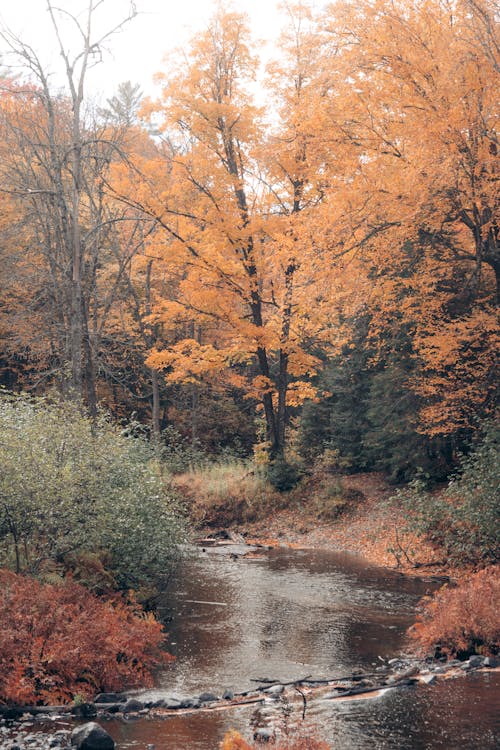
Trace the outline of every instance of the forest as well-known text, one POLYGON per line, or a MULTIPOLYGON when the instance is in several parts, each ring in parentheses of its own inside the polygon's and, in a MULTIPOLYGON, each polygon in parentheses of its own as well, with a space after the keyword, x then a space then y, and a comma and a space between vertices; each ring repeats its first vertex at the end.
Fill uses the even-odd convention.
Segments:
MULTIPOLYGON (((496 0, 370 0, 314 4, 306 1, 284 3, 281 33, 269 60, 252 36, 246 14, 223 2, 186 49, 170 54, 156 77, 156 97, 145 97, 142 82, 124 81, 104 104, 93 97, 86 79, 114 34, 134 19, 134 4, 104 32, 97 23, 100 3, 88 2, 85 12, 68 20, 79 27, 76 48, 65 39, 67 17, 49 0, 47 6, 62 69, 62 85, 55 86, 36 49, 4 27, 0 34, 0 342, 2 490, 0 536, 3 584, 14 597, 14 574, 28 573, 31 585, 54 586, 54 575, 71 571, 74 586, 90 585, 92 596, 135 588, 142 603, 150 601, 154 561, 170 566, 187 531, 181 506, 193 500, 183 484, 164 477, 215 464, 241 467, 267 483, 261 516, 316 477, 381 472, 393 487, 398 504, 413 514, 413 528, 459 565, 493 566, 498 560, 498 458, 497 401, 498 303, 500 291, 500 22, 496 0), (124 517, 135 519, 131 536, 120 527, 124 517), (162 521, 152 520, 163 496, 162 521)), ((12 654, 0 664, 0 700, 69 699, 76 689, 74 675, 54 689, 50 678, 19 687, 25 662, 12 666, 12 654)), ((112 616, 136 618, 138 604, 126 603, 112 616)), ((219 519, 232 517, 226 506, 219 519)))

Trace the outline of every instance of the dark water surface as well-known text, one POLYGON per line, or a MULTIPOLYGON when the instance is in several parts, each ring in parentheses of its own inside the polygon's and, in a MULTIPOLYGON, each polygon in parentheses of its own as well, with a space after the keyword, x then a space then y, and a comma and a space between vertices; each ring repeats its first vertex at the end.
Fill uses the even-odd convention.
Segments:
MULTIPOLYGON (((163 602, 162 613, 169 622, 170 648, 177 658, 161 675, 156 689, 138 694, 146 701, 170 695, 195 696, 208 689, 219 694, 226 688, 237 692, 256 687, 257 678, 267 677, 277 681, 289 681, 309 675, 315 678, 346 676, 356 667, 371 672, 385 660, 405 651, 405 630, 413 622, 416 602, 437 584, 367 565, 355 556, 314 551, 272 550, 255 557, 234 560, 214 549, 183 562, 163 602)), ((433 685, 389 690, 377 698, 343 702, 311 701, 306 715, 332 747, 339 750, 392 749, 493 750, 500 747, 500 674, 478 674, 433 685)), ((252 707, 155 720, 145 719, 128 723, 110 722, 107 726, 120 748, 142 748, 154 743, 156 750, 216 750, 226 730, 233 727, 248 735, 252 707)))

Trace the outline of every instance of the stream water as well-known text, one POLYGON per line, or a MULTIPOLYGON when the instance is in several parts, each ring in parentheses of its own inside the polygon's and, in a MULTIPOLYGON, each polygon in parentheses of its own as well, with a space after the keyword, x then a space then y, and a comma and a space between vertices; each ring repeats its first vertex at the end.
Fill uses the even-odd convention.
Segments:
MULTIPOLYGON (((227 688, 236 692, 256 687, 254 680, 265 677, 287 682, 310 674, 313 678, 346 676, 356 667, 368 672, 405 650, 405 631, 413 620, 417 599, 437 586, 430 580, 408 578, 394 572, 368 565, 355 556, 314 551, 272 550, 233 559, 221 549, 208 549, 184 561, 170 585, 160 608, 169 628, 170 649, 177 659, 161 673, 156 690, 142 691, 137 696, 146 701, 168 696, 195 696, 206 690, 220 694, 227 688)), ((377 698, 339 702, 311 702, 306 717, 333 747, 340 750, 387 749, 491 750, 500 747, 499 673, 480 673, 431 685, 390 690, 377 698)), ((209 713, 202 712, 160 720, 146 719, 127 722, 113 721, 106 725, 121 750, 128 748, 143 750, 150 743, 158 750, 216 750, 226 730, 233 727, 248 735, 252 707, 209 713)))

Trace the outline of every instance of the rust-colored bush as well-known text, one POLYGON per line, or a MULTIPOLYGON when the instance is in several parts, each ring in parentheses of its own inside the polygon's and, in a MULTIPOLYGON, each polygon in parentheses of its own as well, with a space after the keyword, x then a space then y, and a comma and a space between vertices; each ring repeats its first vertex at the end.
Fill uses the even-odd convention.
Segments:
POLYGON ((98 598, 79 585, 71 581, 55 585, 42 584, 33 579, 17 575, 5 570, 0 572, 0 702, 23 704, 43 704, 70 701, 78 694, 88 698, 96 692, 151 684, 153 668, 164 660, 173 658, 159 648, 165 639, 161 624, 139 608, 117 597, 109 602, 98 598))
MULTIPOLYGON (((326 743, 311 736, 304 735, 298 737, 281 739, 272 744, 273 750, 331 750, 330 746, 326 743)), ((259 750, 263 746, 260 744, 249 744, 238 732, 231 730, 225 736, 221 745, 221 750, 259 750)))
POLYGON ((500 599, 500 573, 497 565, 482 570, 471 576, 466 582, 455 588, 443 587, 432 597, 425 602, 417 623, 411 628, 410 634, 424 652, 439 644, 443 653, 449 656, 465 656, 473 653, 490 654, 498 653, 500 646, 500 621, 498 615, 498 603, 500 599))

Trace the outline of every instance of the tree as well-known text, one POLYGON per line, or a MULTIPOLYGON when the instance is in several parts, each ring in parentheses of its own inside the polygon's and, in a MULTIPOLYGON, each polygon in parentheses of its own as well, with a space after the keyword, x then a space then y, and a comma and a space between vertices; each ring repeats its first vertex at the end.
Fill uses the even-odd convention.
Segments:
POLYGON ((290 39, 285 39, 286 83, 279 83, 281 73, 275 68, 273 87, 286 125, 266 139, 262 117, 248 93, 257 64, 249 49, 248 31, 244 17, 220 8, 206 32, 195 38, 185 61, 165 84, 161 101, 149 107, 163 118, 164 145, 158 150, 164 160, 136 164, 143 177, 140 185, 135 174, 132 192, 121 188, 121 197, 155 219, 170 240, 159 250, 175 281, 172 298, 161 300, 152 311, 165 328, 184 325, 191 333, 162 347, 159 341, 148 361, 151 366, 165 371, 169 382, 224 378, 261 402, 271 458, 283 454, 286 441, 287 408, 313 393, 308 379, 320 362, 306 347, 326 323, 321 310, 327 280, 319 280, 329 266, 320 246, 312 244, 306 228, 314 206, 322 199, 320 173, 325 165, 309 153, 307 136, 299 124, 311 101, 306 90, 312 78, 313 46, 308 51, 304 70, 301 50, 312 43, 305 8, 290 39), (310 314, 311 293, 318 304, 314 315, 310 314), (246 378, 238 369, 246 365, 246 378))
POLYGON ((342 55, 330 59, 345 70, 344 81, 329 104, 331 129, 342 127, 345 139, 358 154, 358 169, 353 172, 348 193, 352 203, 345 216, 360 216, 359 227, 368 240, 363 243, 365 273, 372 283, 371 307, 375 326, 383 330, 383 319, 397 310, 414 331, 413 348, 420 375, 412 385, 424 401, 420 414, 420 429, 433 436, 457 434, 477 426, 477 420, 491 411, 494 400, 498 266, 498 216, 500 195, 496 164, 498 144, 498 21, 490 3, 433 0, 425 3, 372 3, 331 6, 324 22, 327 49, 342 50, 342 55), (339 100, 345 104, 340 115, 337 104, 339 100))
POLYGON ((99 114, 106 122, 126 128, 130 128, 137 123, 138 113, 143 97, 143 93, 139 84, 132 84, 129 80, 118 85, 117 93, 107 100, 108 106, 99 110, 99 114))
POLYGON ((22 198, 29 205, 35 233, 52 288, 52 298, 57 307, 56 324, 60 327, 58 352, 62 357, 61 368, 70 370, 69 383, 75 396, 81 400, 85 393, 91 413, 96 413, 95 371, 94 355, 89 325, 90 306, 89 291, 98 267, 96 252, 100 243, 103 229, 109 226, 109 217, 103 215, 102 192, 102 175, 117 147, 89 129, 84 110, 85 83, 88 70, 100 56, 102 48, 111 35, 131 19, 136 12, 132 3, 127 17, 110 30, 94 35, 95 14, 101 3, 88 0, 83 19, 57 7, 48 0, 47 9, 53 28, 55 43, 62 58, 67 87, 67 97, 63 98, 51 90, 49 78, 35 50, 7 30, 3 30, 2 37, 14 57, 28 73, 28 82, 10 88, 4 129, 7 158, 3 167, 5 184, 10 192, 22 198), (64 36, 64 23, 69 21, 77 30, 80 47, 74 54, 69 51, 64 36))

